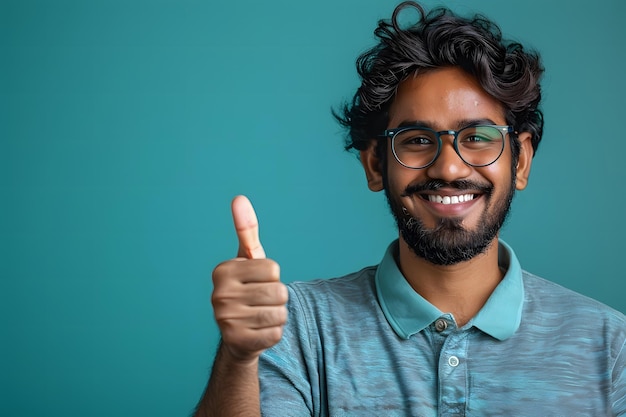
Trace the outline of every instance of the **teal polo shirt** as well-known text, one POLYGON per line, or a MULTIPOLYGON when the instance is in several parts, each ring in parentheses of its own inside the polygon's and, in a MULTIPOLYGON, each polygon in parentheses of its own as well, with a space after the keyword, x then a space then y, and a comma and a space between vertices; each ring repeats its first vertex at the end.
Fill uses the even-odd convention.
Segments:
POLYGON ((339 278, 289 284, 288 321, 281 341, 261 355, 259 366, 262 415, 270 416, 626 416, 626 317, 609 307, 522 270, 514 252, 502 241, 499 245, 499 264, 507 273, 478 314, 460 329, 450 313, 440 311, 412 289, 395 264, 398 247, 395 241, 389 247, 379 265, 339 278))

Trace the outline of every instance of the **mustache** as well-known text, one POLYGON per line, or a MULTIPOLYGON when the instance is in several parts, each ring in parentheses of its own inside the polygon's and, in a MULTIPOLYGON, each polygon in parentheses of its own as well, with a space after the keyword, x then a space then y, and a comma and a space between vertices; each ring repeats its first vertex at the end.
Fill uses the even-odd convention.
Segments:
POLYGON ((478 191, 484 194, 491 195, 493 188, 492 184, 485 184, 467 180, 456 180, 451 182, 435 179, 430 180, 415 184, 407 186, 401 196, 402 197, 407 197, 413 194, 429 191, 437 191, 443 188, 450 188, 462 191, 467 190, 478 191))

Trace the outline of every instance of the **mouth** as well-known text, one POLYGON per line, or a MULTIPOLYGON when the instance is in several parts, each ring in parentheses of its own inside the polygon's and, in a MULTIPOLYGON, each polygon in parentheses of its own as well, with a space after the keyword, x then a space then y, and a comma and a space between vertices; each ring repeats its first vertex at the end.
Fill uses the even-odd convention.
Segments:
POLYGON ((476 194, 447 195, 429 194, 423 194, 419 196, 425 200, 435 203, 447 205, 451 205, 464 203, 473 200, 476 196, 476 194))
POLYGON ((413 215, 419 217, 428 213, 435 218, 452 217, 460 218, 470 216, 475 212, 480 212, 480 207, 486 208, 487 202, 485 198, 491 196, 492 188, 488 185, 472 181, 462 180, 450 182, 445 182, 437 180, 431 180, 426 182, 409 186, 401 196, 407 199, 405 203, 409 212, 414 211, 413 215))

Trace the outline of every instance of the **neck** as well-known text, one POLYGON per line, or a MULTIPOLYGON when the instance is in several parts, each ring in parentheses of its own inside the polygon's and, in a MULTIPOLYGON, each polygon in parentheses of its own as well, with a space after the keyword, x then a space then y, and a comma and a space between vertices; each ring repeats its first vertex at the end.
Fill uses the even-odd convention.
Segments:
POLYGON ((468 261, 449 266, 436 265, 416 256, 401 237, 399 248, 399 257, 398 261, 401 272, 415 291, 444 313, 452 313, 459 327, 465 325, 484 305, 491 294, 504 276, 498 265, 498 239, 494 239, 485 252, 468 261))

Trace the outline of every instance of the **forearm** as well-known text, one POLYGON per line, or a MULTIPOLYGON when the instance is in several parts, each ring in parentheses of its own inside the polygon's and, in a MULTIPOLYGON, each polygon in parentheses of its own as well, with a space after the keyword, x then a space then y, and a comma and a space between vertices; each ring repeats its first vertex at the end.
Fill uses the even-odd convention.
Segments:
POLYGON ((218 351, 209 382, 206 390, 196 410, 195 417, 215 417, 260 416, 260 409, 258 367, 258 359, 244 363, 234 359, 222 344, 218 351))

